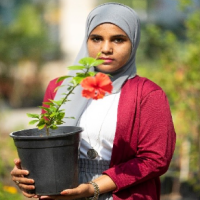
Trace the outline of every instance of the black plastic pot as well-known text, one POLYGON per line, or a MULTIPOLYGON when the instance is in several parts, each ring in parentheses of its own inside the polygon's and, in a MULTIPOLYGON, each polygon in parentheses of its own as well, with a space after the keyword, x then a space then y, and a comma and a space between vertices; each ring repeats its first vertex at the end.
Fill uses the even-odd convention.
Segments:
POLYGON ((58 195, 64 189, 76 187, 78 184, 78 163, 79 141, 79 135, 82 130, 81 127, 66 126, 62 126, 55 130, 50 130, 50 136, 46 136, 45 129, 41 130, 36 129, 31 129, 23 130, 11 133, 10 135, 14 140, 23 169, 27 169, 30 173, 27 177, 31 178, 35 180, 35 190, 28 192, 40 195, 58 195))

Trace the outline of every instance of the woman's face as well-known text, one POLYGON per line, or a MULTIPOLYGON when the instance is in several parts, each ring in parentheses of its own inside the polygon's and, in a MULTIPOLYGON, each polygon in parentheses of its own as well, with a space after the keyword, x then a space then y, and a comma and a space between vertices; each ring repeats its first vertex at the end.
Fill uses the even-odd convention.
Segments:
POLYGON ((132 47, 131 46, 131 42, 129 38, 125 32, 117 26, 113 24, 107 23, 97 26, 90 34, 87 43, 88 52, 90 57, 96 58, 97 54, 101 51, 101 54, 99 58, 100 59, 104 60, 104 63, 96 67, 101 71, 108 72, 113 72, 124 66, 126 64, 130 57, 132 47))

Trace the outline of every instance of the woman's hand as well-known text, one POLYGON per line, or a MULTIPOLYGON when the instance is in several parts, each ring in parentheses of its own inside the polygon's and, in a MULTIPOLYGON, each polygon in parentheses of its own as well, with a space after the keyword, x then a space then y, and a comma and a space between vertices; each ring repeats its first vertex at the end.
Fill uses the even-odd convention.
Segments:
MULTIPOLYGON (((85 184, 81 184, 77 187, 72 189, 67 189, 61 192, 61 195, 55 196, 41 196, 40 199, 44 199, 65 200, 71 200, 85 197, 89 197, 94 196, 94 187, 93 185, 88 183, 83 183, 85 184)), ((99 188, 100 194, 109 192, 114 190, 117 188, 115 184, 109 176, 105 175, 101 175, 101 176, 93 180, 98 186, 99 188)))
POLYGON ((35 180, 26 178, 24 177, 30 173, 26 170, 22 170, 21 166, 21 162, 20 159, 16 159, 14 160, 15 166, 11 172, 12 179, 18 186, 22 191, 23 195, 30 198, 33 197, 38 197, 34 194, 31 194, 27 193, 27 190, 31 190, 35 189, 35 186, 33 185, 35 180))
POLYGON ((81 184, 77 187, 72 189, 67 189, 61 192, 61 195, 51 196, 41 196, 40 199, 44 199, 48 200, 46 199, 63 200, 71 200, 80 198, 85 197, 93 196, 94 192, 94 189, 92 185, 87 183, 85 184, 81 184))

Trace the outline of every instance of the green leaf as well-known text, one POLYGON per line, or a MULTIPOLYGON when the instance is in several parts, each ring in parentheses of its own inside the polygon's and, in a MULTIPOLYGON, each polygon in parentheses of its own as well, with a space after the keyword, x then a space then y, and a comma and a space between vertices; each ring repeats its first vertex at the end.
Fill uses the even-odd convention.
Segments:
POLYGON ((39 114, 37 114, 27 113, 27 116, 33 118, 38 118, 39 120, 39 114))
POLYGON ((63 121, 57 121, 57 125, 60 125, 64 123, 63 121))
POLYGON ((39 124, 41 124, 45 123, 45 119, 43 118, 42 118, 39 120, 39 124))
POLYGON ((57 83, 71 77, 73 76, 61 76, 63 77, 59 77, 56 82, 57 83))
POLYGON ((80 65, 81 64, 88 67, 88 66, 92 66, 92 64, 97 60, 91 57, 86 57, 79 60, 80 65))
POLYGON ((45 119, 41 118, 38 124, 37 125, 38 129, 43 129, 45 127, 46 123, 45 124, 45 119))
POLYGON ((100 51, 97 55, 97 59, 101 54, 101 53, 100 51))
POLYGON ((42 106, 37 106, 40 108, 47 111, 49 110, 49 108, 42 106))
MULTIPOLYGON (((69 91, 74 87, 72 86, 70 86, 66 89, 69 91)), ((62 93, 62 95, 66 95, 66 93, 62 93)))
POLYGON ((51 112, 46 113, 42 114, 41 118, 42 117, 50 118, 49 117, 49 116, 51 112))
POLYGON ((71 82, 73 85, 74 86, 70 89, 72 89, 78 85, 79 84, 76 80, 76 77, 72 77, 74 78, 71 80, 71 82))
POLYGON ((49 111, 53 113, 54 112, 58 109, 53 105, 54 106, 50 106, 50 110, 49 111))
MULTIPOLYGON (((53 105, 53 103, 51 102, 43 102, 43 104, 48 105, 53 105)), ((50 100, 50 99, 49 98, 49 100, 50 100)))
POLYGON ((85 77, 74 77, 73 79, 75 83, 76 84, 80 84, 81 82, 85 77))
POLYGON ((54 105, 56 105, 60 106, 62 102, 62 100, 54 101, 56 100, 51 100, 49 101, 53 102, 54 105))
POLYGON ((97 66, 105 62, 103 61, 105 60, 97 60, 91 65, 96 66, 97 66))
POLYGON ((64 112, 60 112, 58 115, 58 116, 60 120, 64 118, 65 114, 64 112))
POLYGON ((84 74, 86 73, 76 73, 76 77, 83 77, 84 78, 88 76, 88 73, 84 74))
POLYGON ((87 73, 89 77, 90 76, 94 76, 98 73, 94 72, 91 71, 87 73))
POLYGON ((90 57, 84 57, 86 58, 82 58, 79 62, 81 64, 87 67, 88 69, 88 67, 97 66, 103 63, 105 61, 103 60, 98 59, 100 60, 98 60, 94 58, 90 57))
POLYGON ((50 116, 51 119, 53 117, 58 114, 56 113, 52 113, 50 116))
POLYGON ((58 128, 57 125, 51 125, 50 128, 55 130, 56 129, 58 128))
POLYGON ((83 74, 84 73, 77 73, 77 74, 76 78, 80 78, 83 79, 87 77, 92 77, 96 75, 98 73, 92 71, 88 72, 83 74))
POLYGON ((75 117, 66 117, 64 118, 71 119, 75 119, 75 117))
POLYGON ((86 68, 85 66, 70 66, 69 65, 68 70, 82 70, 86 68))
POLYGON ((29 125, 32 125, 38 122, 40 120, 33 120, 29 122, 29 125))
POLYGON ((38 129, 40 130, 44 128, 45 126, 45 124, 41 124, 43 125, 37 125, 38 129))

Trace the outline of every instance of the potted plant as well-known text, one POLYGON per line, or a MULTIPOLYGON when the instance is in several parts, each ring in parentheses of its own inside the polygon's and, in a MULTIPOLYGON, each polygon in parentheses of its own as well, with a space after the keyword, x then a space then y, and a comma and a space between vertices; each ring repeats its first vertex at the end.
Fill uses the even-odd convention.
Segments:
POLYGON ((61 191, 67 188, 72 188, 78 186, 78 169, 79 135, 82 131, 82 127, 70 126, 61 126, 64 122, 65 114, 65 110, 60 109, 63 104, 67 103, 69 95, 73 94, 74 89, 81 84, 83 88, 82 95, 87 98, 91 98, 96 99, 103 98, 106 92, 110 93, 112 89, 112 85, 110 79, 106 74, 89 71, 92 66, 97 66, 103 63, 104 61, 98 59, 99 55, 95 58, 87 57, 79 60, 80 65, 67 67, 70 70, 78 70, 82 72, 77 72, 75 76, 65 76, 61 77, 56 81, 62 81, 67 78, 71 78, 70 83, 67 87, 67 90, 63 98, 57 101, 51 100, 48 102, 44 102, 40 108, 46 111, 45 113, 39 114, 26 114, 30 117, 34 119, 29 122, 31 124, 36 124, 37 128, 17 131, 10 134, 13 139, 18 152, 19 157, 21 160, 22 169, 27 169, 29 173, 28 177, 35 180, 35 190, 28 192, 40 195, 55 195, 60 194, 61 191), (88 87, 88 83, 91 85, 88 87))

